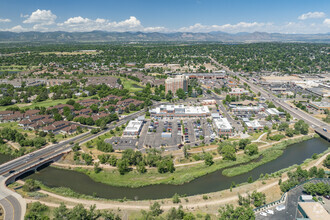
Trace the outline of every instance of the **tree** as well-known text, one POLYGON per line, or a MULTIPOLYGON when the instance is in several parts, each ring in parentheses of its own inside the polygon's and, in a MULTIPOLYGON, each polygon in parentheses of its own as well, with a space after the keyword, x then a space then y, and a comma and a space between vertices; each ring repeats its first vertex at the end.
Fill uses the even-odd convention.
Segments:
POLYGON ((44 213, 49 210, 47 206, 42 204, 39 202, 35 202, 31 204, 30 207, 29 211, 27 212, 24 219, 29 220, 46 220, 51 219, 44 213))
POLYGON ((183 89, 181 88, 179 88, 176 92, 177 97, 180 99, 186 99, 186 95, 183 89))
POLYGON ((246 146, 251 143, 251 140, 249 139, 240 139, 239 144, 239 148, 241 149, 245 149, 246 146))
POLYGON ((166 99, 169 101, 173 98, 173 94, 171 90, 170 89, 166 95, 166 99))
POLYGON ((326 159, 323 161, 323 166, 324 166, 329 169, 330 167, 330 155, 327 155, 326 159))
POLYGON ((101 172, 102 169, 99 165, 99 163, 95 163, 94 166, 94 172, 97 173, 101 172))
POLYGON ((146 172, 147 171, 145 167, 145 163, 142 161, 141 161, 137 164, 137 168, 136 166, 138 172, 141 173, 141 174, 146 172))
POLYGON ((157 202, 153 203, 150 207, 150 212, 152 216, 158 216, 163 213, 163 209, 162 211, 160 204, 157 202))
POLYGON ((252 176, 249 176, 247 180, 248 183, 252 183, 253 181, 253 180, 252 176))
POLYGON ((258 145, 254 144, 249 144, 251 145, 247 145, 244 150, 244 153, 250 156, 255 155, 253 154, 258 154, 258 145))
POLYGON ((173 203, 180 203, 181 202, 180 197, 177 193, 175 193, 172 198, 173 203))
POLYGON ((212 155, 209 153, 205 153, 204 155, 204 159, 205 165, 210 166, 214 163, 212 155))
POLYGON ((22 188, 24 192, 25 191, 28 192, 32 192, 38 190, 40 188, 38 184, 37 184, 35 180, 31 179, 27 179, 25 182, 25 183, 22 188))
POLYGON ((236 153, 235 148, 231 145, 227 144, 223 146, 221 150, 221 153, 223 157, 223 160, 234 160, 232 161, 236 160, 236 153))
POLYGON ((221 207, 219 210, 220 217, 218 218, 221 220, 235 220, 239 219, 240 220, 253 220, 255 219, 255 215, 251 207, 240 206, 236 208, 235 209, 233 205, 226 205, 225 207, 221 207))
POLYGON ((120 174, 123 175, 131 170, 129 168, 129 163, 127 159, 120 159, 118 160, 117 161, 117 167, 120 174))
POLYGON ((266 204, 266 196, 265 194, 261 192, 253 191, 253 192, 250 196, 252 204, 254 204, 255 207, 259 207, 265 204, 266 204))

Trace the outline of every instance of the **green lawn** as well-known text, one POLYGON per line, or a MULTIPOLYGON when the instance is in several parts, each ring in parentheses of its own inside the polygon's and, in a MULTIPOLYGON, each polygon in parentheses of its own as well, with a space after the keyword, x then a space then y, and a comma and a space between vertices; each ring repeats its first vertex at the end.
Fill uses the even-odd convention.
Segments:
POLYGON ((134 170, 124 175, 120 175, 118 171, 101 171, 100 173, 96 173, 92 170, 90 170, 79 168, 75 169, 75 170, 86 174, 91 177, 94 181, 116 186, 135 187, 139 187, 148 185, 159 184, 170 184, 179 185, 193 180, 206 174, 211 173, 223 168, 228 167, 242 163, 247 162, 256 158, 254 157, 249 157, 245 155, 239 155, 236 161, 229 161, 219 160, 215 161, 212 166, 207 166, 203 163, 192 166, 182 167, 177 168, 173 173, 166 173, 162 174, 158 173, 157 169, 148 169, 147 173, 143 174, 139 174, 136 170, 134 170))
POLYGON ((115 76, 113 77, 120 78, 122 83, 122 84, 124 88, 124 89, 128 89, 131 93, 133 93, 137 91, 141 91, 143 88, 143 86, 140 85, 140 83, 126 78, 115 76), (142 88, 140 88, 141 86, 142 88))

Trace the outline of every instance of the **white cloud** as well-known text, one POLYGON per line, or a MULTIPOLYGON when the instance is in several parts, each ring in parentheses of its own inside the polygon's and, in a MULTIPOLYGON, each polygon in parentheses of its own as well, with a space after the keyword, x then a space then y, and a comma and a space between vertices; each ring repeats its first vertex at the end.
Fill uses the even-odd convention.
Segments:
POLYGON ((326 16, 327 15, 323 12, 310 12, 303 14, 298 17, 299 20, 303 20, 315 18, 322 18, 326 16))
POLYGON ((58 17, 50 11, 52 10, 43 10, 37 9, 36 11, 32 12, 32 13, 27 19, 22 22, 27 24, 32 23, 37 23, 43 25, 50 25, 55 23, 55 19, 58 17))
POLYGON ((120 32, 129 31, 142 31, 147 32, 164 31, 168 29, 161 27, 145 27, 142 25, 140 20, 133 16, 131 16, 127 19, 122 21, 110 21, 105 19, 99 18, 95 19, 95 20, 79 16, 73 17, 68 19, 62 23, 57 24, 58 28, 63 31, 91 31, 95 30, 112 31, 120 32))
POLYGON ((323 24, 328 25, 330 26, 330 18, 326 18, 323 22, 323 24))
POLYGON ((27 29, 22 27, 21 25, 16 25, 18 26, 11 27, 13 28, 5 29, 5 31, 18 32, 22 32, 29 31, 27 29))
POLYGON ((0 23, 7 23, 12 21, 10 19, 0 18, 0 23))

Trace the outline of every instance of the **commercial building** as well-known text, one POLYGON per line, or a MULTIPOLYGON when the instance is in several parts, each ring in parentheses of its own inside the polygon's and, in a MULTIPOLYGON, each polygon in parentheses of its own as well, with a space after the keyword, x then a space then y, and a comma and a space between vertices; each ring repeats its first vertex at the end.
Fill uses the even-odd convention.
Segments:
POLYGON ((205 117, 210 116, 210 112, 207 106, 194 106, 174 105, 160 105, 162 106, 149 110, 151 117, 205 117))
POLYGON ((330 103, 328 102, 311 102, 310 101, 309 106, 317 110, 330 110, 330 103))
POLYGON ((298 209, 301 214, 304 218, 304 219, 317 220, 323 220, 330 219, 330 215, 329 214, 326 210, 320 203, 316 202, 299 202, 298 205, 298 209))
POLYGON ((257 106, 239 106, 232 108, 233 113, 236 115, 243 115, 252 114, 256 114, 265 110, 265 108, 261 105, 257 106))
POLYGON ((188 91, 188 78, 186 76, 182 75, 178 75, 174 78, 169 78, 165 80, 165 92, 167 95, 168 91, 172 91, 173 94, 175 94, 177 90, 181 88, 182 89, 186 92, 188 91))
POLYGON ((131 120, 126 127, 123 133, 124 135, 128 135, 132 136, 139 135, 140 132, 142 128, 143 122, 143 121, 135 119, 136 120, 131 120))
POLYGON ((237 96, 245 94, 247 94, 250 92, 242 88, 232 88, 230 92, 229 91, 229 95, 233 95, 237 96))
POLYGON ((188 79, 213 79, 211 80, 223 79, 227 77, 226 72, 226 71, 222 70, 224 71, 221 71, 213 73, 193 73, 183 74, 188 77, 190 78, 188 79))
POLYGON ((266 113, 269 115, 273 116, 278 115, 278 116, 284 114, 284 113, 279 111, 275 108, 270 108, 266 110, 266 113))
POLYGON ((233 127, 232 127, 227 119, 227 118, 220 117, 218 118, 214 118, 213 120, 213 124, 217 131, 218 135, 232 135, 233 133, 233 127))
POLYGON ((215 105, 216 104, 216 100, 212 99, 213 100, 204 100, 202 101, 202 105, 215 105))
POLYGON ((256 120, 251 121, 248 119, 243 119, 243 121, 245 124, 248 130, 248 131, 252 132, 250 131, 262 130, 263 128, 263 126, 256 120))

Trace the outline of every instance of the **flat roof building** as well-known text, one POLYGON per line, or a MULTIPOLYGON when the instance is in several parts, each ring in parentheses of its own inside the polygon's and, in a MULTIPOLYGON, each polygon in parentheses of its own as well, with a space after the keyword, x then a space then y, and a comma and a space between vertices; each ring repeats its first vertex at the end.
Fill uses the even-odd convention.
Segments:
POLYGON ((174 105, 162 105, 160 106, 150 110, 149 111, 152 117, 205 117, 210 116, 210 112, 207 106, 194 106, 174 105))
POLYGON ((330 219, 330 215, 329 214, 326 210, 320 203, 316 202, 299 202, 298 205, 298 209, 304 218, 307 218, 311 220, 326 220, 330 219))
POLYGON ((278 115, 283 114, 283 113, 279 111, 275 108, 270 108, 266 110, 266 113, 269 115, 273 115, 271 116, 278 115))
POLYGON ((244 122, 248 129, 248 131, 262 130, 263 128, 263 127, 258 121, 258 120, 249 121, 251 120, 247 121, 244 121, 244 122))
POLYGON ((125 135, 136 136, 134 135, 139 135, 140 132, 142 128, 143 122, 143 121, 135 119, 136 120, 131 120, 128 124, 124 130, 123 134, 125 135))
POLYGON ((330 110, 330 103, 328 102, 311 102, 310 101, 309 106, 318 110, 330 110))
POLYGON ((219 135, 232 135, 233 131, 233 127, 232 127, 227 119, 227 118, 220 117, 218 118, 214 118, 213 121, 214 127, 215 127, 218 134, 219 135))

